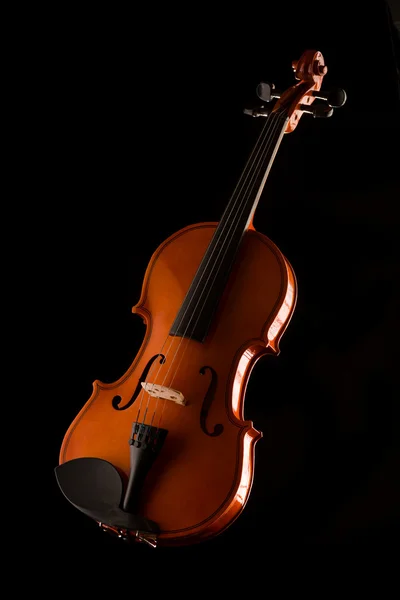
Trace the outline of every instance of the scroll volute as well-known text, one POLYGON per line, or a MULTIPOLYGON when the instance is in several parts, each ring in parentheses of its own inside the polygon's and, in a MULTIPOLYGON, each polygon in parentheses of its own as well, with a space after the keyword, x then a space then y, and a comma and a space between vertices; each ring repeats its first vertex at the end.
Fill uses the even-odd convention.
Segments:
POLYGON ((299 105, 310 105, 314 102, 315 98, 310 92, 320 90, 324 76, 328 70, 321 52, 313 50, 307 50, 302 55, 299 60, 293 61, 292 67, 295 72, 295 77, 299 82, 282 93, 275 105, 272 112, 276 112, 285 109, 289 119, 284 133, 290 133, 296 128, 304 112, 299 105))

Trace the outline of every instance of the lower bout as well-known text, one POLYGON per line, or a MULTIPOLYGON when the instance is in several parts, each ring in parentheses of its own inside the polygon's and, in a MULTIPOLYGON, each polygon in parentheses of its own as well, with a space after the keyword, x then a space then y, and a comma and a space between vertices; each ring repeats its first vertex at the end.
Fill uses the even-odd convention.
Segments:
MULTIPOLYGON (((194 520, 190 526, 184 517, 182 522, 186 521, 186 527, 176 528, 176 515, 165 515, 160 521, 160 531, 156 537, 156 545, 161 546, 179 546, 195 544, 215 537, 227 529, 240 515, 244 509, 250 494, 254 476, 255 448, 256 443, 263 435, 251 426, 241 431, 239 447, 239 467, 236 471, 231 483, 230 489, 221 503, 220 492, 213 488, 208 489, 208 498, 193 497, 191 501, 197 503, 205 501, 210 507, 214 506, 214 511, 210 508, 207 515, 203 513, 202 521, 194 520)), ((137 532, 130 532, 130 536, 135 536, 137 532)), ((175 484, 179 489, 179 480, 175 484)))

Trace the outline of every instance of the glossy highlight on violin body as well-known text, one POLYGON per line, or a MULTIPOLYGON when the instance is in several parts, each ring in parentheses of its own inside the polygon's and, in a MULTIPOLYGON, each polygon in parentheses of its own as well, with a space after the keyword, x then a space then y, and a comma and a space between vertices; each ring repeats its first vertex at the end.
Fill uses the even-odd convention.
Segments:
MULTIPOLYGON (((204 345, 189 340, 185 345, 185 368, 176 373, 173 383, 188 399, 188 405, 183 407, 170 403, 163 409, 162 424, 169 432, 162 451, 147 477, 142 496, 148 497, 145 506, 139 508, 143 514, 160 525, 164 533, 160 535, 159 541, 188 541, 194 536, 203 538, 222 528, 238 514, 247 499, 253 477, 254 445, 261 435, 250 422, 242 420, 244 392, 249 374, 256 360, 268 351, 277 352, 279 339, 293 310, 296 294, 296 286, 293 271, 272 242, 254 230, 249 232, 240 251, 239 257, 208 338, 204 345), (270 279, 260 279, 259 272, 266 267, 275 275, 273 286, 270 279), (281 306, 286 302, 286 318, 279 316, 281 306), (210 386, 215 388, 207 403, 210 386), (245 310, 249 302, 253 306, 250 312, 245 310)), ((95 381, 93 395, 71 426, 64 439, 61 451, 60 463, 82 456, 96 456, 117 465, 128 477, 130 467, 127 446, 137 398, 128 410, 118 411, 113 406, 114 397, 119 396, 123 406, 128 405, 143 371, 154 358, 168 333, 172 319, 182 303, 184 296, 217 225, 205 223, 186 228, 168 239, 154 254, 145 277, 141 299, 133 310, 142 316, 147 326, 147 333, 133 365, 121 379, 111 385, 95 381), (168 289, 168 304, 158 291, 168 289), (183 250, 188 257, 182 261, 183 250)), ((157 381, 164 381, 169 367, 169 357, 174 355, 181 342, 181 338, 172 338, 164 365, 157 362, 157 381)), ((151 398, 148 414, 154 411, 158 400, 151 398)))
POLYGON ((144 276, 141 297, 132 310, 144 320, 146 331, 141 347, 128 370, 114 383, 94 382, 92 395, 68 428, 62 443, 56 475, 61 491, 69 502, 108 531, 126 540, 169 546, 197 543, 221 533, 240 515, 249 497, 255 471, 255 445, 262 435, 244 415, 245 390, 253 367, 262 355, 279 353, 279 341, 292 317, 297 297, 297 284, 295 274, 288 260, 271 240, 253 227, 253 215, 283 134, 294 130, 303 111, 300 107, 310 105, 315 98, 309 94, 320 88, 326 70, 321 52, 307 51, 295 65, 298 84, 284 93, 273 108, 241 178, 220 221, 199 223, 185 227, 165 240, 153 254, 144 276))

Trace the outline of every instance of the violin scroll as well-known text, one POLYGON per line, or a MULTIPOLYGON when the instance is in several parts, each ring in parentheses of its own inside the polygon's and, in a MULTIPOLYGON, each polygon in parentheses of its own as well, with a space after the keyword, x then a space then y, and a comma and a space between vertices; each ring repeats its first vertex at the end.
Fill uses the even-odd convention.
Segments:
POLYGON ((292 67, 295 72, 295 78, 301 81, 309 81, 319 86, 315 89, 320 89, 323 77, 327 74, 328 70, 321 52, 312 50, 307 50, 302 55, 300 59, 292 61, 292 67))
POLYGON ((340 88, 326 92, 321 92, 322 81, 328 70, 321 52, 313 50, 306 50, 299 59, 292 62, 292 67, 295 72, 295 78, 300 81, 283 92, 276 90, 274 84, 262 82, 257 86, 257 94, 260 99, 268 103, 275 99, 277 103, 272 107, 263 105, 254 109, 245 109, 244 113, 254 117, 266 117, 273 113, 286 114, 288 121, 284 133, 291 133, 297 126, 304 113, 311 114, 316 118, 326 118, 332 116, 335 108, 339 108, 345 104, 347 97, 346 92, 340 88), (317 102, 311 107, 315 100, 319 100, 323 102, 317 102))

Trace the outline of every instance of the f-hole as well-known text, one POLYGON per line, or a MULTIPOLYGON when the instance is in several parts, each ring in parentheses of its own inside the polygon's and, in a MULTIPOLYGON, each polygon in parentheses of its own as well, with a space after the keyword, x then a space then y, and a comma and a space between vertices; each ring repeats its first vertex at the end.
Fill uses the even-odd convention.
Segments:
POLYGON ((215 395, 216 388, 217 384, 217 373, 213 368, 208 366, 203 366, 199 372, 203 375, 205 375, 207 369, 211 374, 211 380, 207 391, 204 398, 200 414, 200 425, 203 432, 207 435, 213 437, 219 436, 223 431, 224 428, 222 424, 215 424, 213 432, 208 432, 206 420, 207 422, 208 413, 215 395))
POLYGON ((131 406, 135 401, 139 394, 142 389, 141 382, 145 382, 149 371, 154 361, 159 357, 161 357, 160 364, 164 364, 166 359, 163 354, 157 354, 150 359, 144 369, 140 377, 136 388, 133 394, 128 403, 123 406, 119 406, 122 400, 122 397, 118 395, 114 396, 112 400, 112 405, 115 410, 125 410, 131 406))

